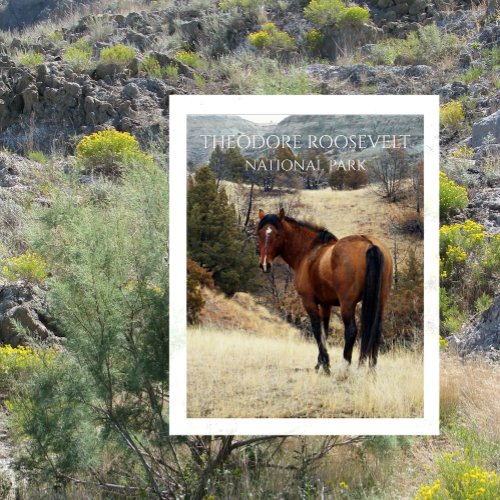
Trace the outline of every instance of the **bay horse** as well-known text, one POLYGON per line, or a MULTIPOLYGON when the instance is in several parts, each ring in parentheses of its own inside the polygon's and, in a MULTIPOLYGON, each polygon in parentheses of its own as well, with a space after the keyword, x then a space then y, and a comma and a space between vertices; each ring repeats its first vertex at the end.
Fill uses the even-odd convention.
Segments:
POLYGON ((273 260, 279 255, 294 271, 294 280, 296 289, 310 318, 313 333, 318 345, 319 352, 316 372, 321 366, 326 374, 330 374, 330 362, 326 344, 332 306, 340 306, 340 313, 345 327, 344 370, 351 364, 353 348, 357 334, 355 311, 357 303, 362 300, 360 365, 368 358, 370 367, 375 367, 381 338, 381 325, 384 308, 388 298, 392 281, 392 259, 388 249, 377 237, 364 235, 352 235, 339 239, 324 228, 286 216, 282 208, 278 214, 267 214, 261 209, 259 213, 258 235, 260 259, 259 266, 266 273, 270 273, 273 260))

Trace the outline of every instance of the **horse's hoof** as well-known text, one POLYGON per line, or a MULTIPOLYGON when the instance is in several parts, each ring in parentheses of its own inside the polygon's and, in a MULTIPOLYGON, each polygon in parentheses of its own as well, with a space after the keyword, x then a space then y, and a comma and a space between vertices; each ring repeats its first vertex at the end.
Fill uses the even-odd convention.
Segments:
POLYGON ((315 367, 315 371, 318 372, 320 367, 320 366, 319 362, 315 367))
POLYGON ((345 360, 343 360, 342 364, 338 369, 336 372, 336 380, 338 381, 342 381, 347 379, 349 374, 349 370, 350 364, 345 360))
POLYGON ((330 367, 328 366, 323 366, 323 368, 325 375, 330 376, 331 374, 330 367))

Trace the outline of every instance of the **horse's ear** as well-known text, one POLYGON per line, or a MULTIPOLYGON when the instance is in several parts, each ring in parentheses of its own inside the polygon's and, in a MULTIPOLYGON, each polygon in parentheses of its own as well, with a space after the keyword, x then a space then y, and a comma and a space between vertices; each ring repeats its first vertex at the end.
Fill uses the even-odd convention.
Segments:
POLYGON ((282 219, 285 217, 285 212, 283 208, 281 208, 279 212, 279 218, 282 219))
POLYGON ((263 210, 261 209, 259 209, 258 215, 260 220, 262 220, 264 216, 265 215, 263 210))

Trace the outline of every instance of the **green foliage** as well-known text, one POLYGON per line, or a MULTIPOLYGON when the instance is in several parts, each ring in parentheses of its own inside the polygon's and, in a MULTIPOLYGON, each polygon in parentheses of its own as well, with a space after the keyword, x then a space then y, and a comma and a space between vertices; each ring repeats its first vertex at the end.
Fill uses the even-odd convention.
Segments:
POLYGON ((201 68, 204 66, 204 62, 198 53, 192 51, 184 50, 175 52, 174 56, 177 60, 186 65, 195 68, 201 68))
POLYGON ((240 8, 248 10, 249 9, 253 9, 257 8, 266 4, 270 0, 223 0, 219 2, 219 7, 224 10, 228 10, 234 8, 240 8))
POLYGON ((168 64, 165 69, 165 75, 166 79, 174 83, 178 81, 179 71, 178 67, 174 64, 168 64))
POLYGON ((118 44, 111 47, 103 48, 100 53, 100 57, 99 61, 102 63, 112 62, 124 67, 129 64, 136 55, 135 51, 132 47, 126 46, 122 44, 118 44))
POLYGON ((423 26, 416 32, 411 32, 406 39, 398 39, 392 38, 384 40, 376 44, 371 53, 369 60, 376 64, 435 64, 447 57, 455 55, 458 51, 460 46, 460 39, 455 35, 448 33, 441 35, 437 26, 433 24, 428 26, 423 26))
POLYGON ((65 50, 62 55, 63 60, 70 64, 75 72, 81 72, 89 69, 92 65, 92 57, 93 49, 91 44, 87 41, 83 39, 79 39, 65 50))
POLYGON ((248 39, 251 44, 259 50, 266 51, 270 53, 279 55, 293 51, 296 47, 293 38, 287 33, 279 30, 274 23, 269 22, 262 25, 260 31, 248 34, 248 39))
POLYGON ((463 122, 465 117, 462 101, 451 101, 447 103, 440 106, 440 123, 441 127, 448 128, 454 130, 458 129, 463 122))
POLYGON ((487 294, 488 293, 484 293, 479 297, 478 297, 474 304, 474 306, 475 310, 479 313, 481 313, 485 311, 490 307, 493 302, 493 297, 487 294))
POLYGON ((28 477, 52 482, 61 482, 63 475, 77 472, 83 467, 95 464, 100 448, 95 427, 97 423, 89 412, 89 407, 84 405, 83 401, 90 396, 91 388, 86 384, 90 382, 83 376, 80 368, 70 356, 61 354, 55 357, 51 363, 38 364, 25 380, 16 379, 16 392, 9 400, 7 405, 11 415, 11 431, 14 439, 17 443, 17 464, 25 470, 28 477))
POLYGON ((48 277, 47 262, 39 255, 29 251, 19 255, 6 259, 1 269, 1 273, 8 281, 13 282, 20 280, 27 282, 27 283, 38 284, 42 283, 48 277))
POLYGON ((445 220, 454 214, 466 208, 469 202, 469 200, 466 188, 457 185, 453 180, 449 180, 446 174, 440 171, 440 215, 443 220, 445 220))
POLYGON ((466 314, 476 312, 479 307, 484 307, 489 300, 486 296, 492 296, 494 292, 494 285, 500 264, 500 236, 488 234, 483 226, 471 220, 467 220, 464 224, 443 225, 440 229, 440 250, 441 302, 442 316, 445 328, 450 332, 458 330, 465 319, 466 314))
POLYGON ((58 329, 66 338, 64 353, 48 368, 41 370, 21 388, 13 403, 20 464, 40 476, 60 480, 70 472, 86 473, 100 461, 101 450, 120 458, 113 466, 118 478, 133 477, 132 483, 142 491, 156 491, 165 487, 156 485, 162 479, 151 471, 155 464, 146 464, 143 459, 146 452, 157 454, 168 433, 165 418, 168 376, 168 278, 166 265, 168 242, 168 195, 165 174, 160 168, 147 163, 125 173, 120 184, 109 192, 105 204, 95 202, 92 187, 68 180, 54 196, 50 206, 39 208, 28 236, 32 245, 49 263, 52 275, 48 297, 48 310, 58 329))
POLYGON ((116 176, 122 173, 127 162, 133 163, 137 162, 144 163, 152 163, 152 156, 142 152, 139 144, 137 140, 134 136, 127 132, 121 132, 111 129, 97 132, 83 138, 76 146, 76 157, 79 163, 84 170, 97 174, 116 176))
POLYGON ((215 176, 218 185, 220 180, 235 181, 240 181, 244 178, 245 164, 245 159, 241 154, 240 149, 236 147, 223 149, 217 144, 210 157, 208 166, 215 176))
POLYGON ((142 71, 150 78, 163 78, 163 71, 157 59, 153 55, 149 55, 143 59, 140 66, 142 71))
POLYGON ((476 67, 472 67, 469 69, 467 71, 463 76, 463 81, 468 85, 476 81, 483 75, 484 71, 483 67, 477 66, 476 67))
POLYGON ((324 34, 318 29, 311 29, 310 31, 306 32, 305 36, 306 44, 307 49, 314 54, 319 54, 325 38, 324 34))
POLYGON ((370 16, 369 11, 366 7, 352 6, 353 7, 348 7, 343 11, 342 16, 340 22, 341 25, 350 25, 354 27, 359 26, 367 22, 368 22, 370 16))
POLYGON ((46 165, 49 163, 49 158, 46 154, 41 151, 30 151, 27 156, 29 160, 37 162, 41 164, 46 165))
POLYGON ((252 279, 255 275, 257 265, 255 256, 238 226, 234 207, 229 203, 227 195, 223 188, 218 188, 214 174, 209 167, 202 167, 196 173, 188 189, 188 214, 187 218, 188 232, 188 252, 190 257, 212 273, 215 284, 226 294, 233 294, 238 291, 249 290, 252 286, 252 279))
POLYGON ((33 69, 33 68, 44 63, 44 55, 40 53, 30 52, 19 54, 16 58, 19 64, 33 69))
POLYGON ((321 27, 326 26, 332 26, 340 23, 344 14, 347 9, 346 4, 341 0, 312 0, 304 9, 305 18, 314 24, 321 27))

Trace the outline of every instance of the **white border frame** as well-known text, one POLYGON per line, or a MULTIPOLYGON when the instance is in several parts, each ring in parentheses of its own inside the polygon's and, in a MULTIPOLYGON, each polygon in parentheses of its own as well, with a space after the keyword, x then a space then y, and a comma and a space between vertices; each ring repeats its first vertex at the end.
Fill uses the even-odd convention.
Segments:
POLYGON ((325 96, 219 96, 170 96, 170 351, 170 398, 169 419, 171 435, 376 435, 439 435, 439 174, 439 96, 379 96, 375 95, 325 96), (425 220, 424 259, 424 418, 187 418, 186 294, 186 171, 187 115, 210 115, 238 114, 349 115, 424 115, 424 214, 425 220))

